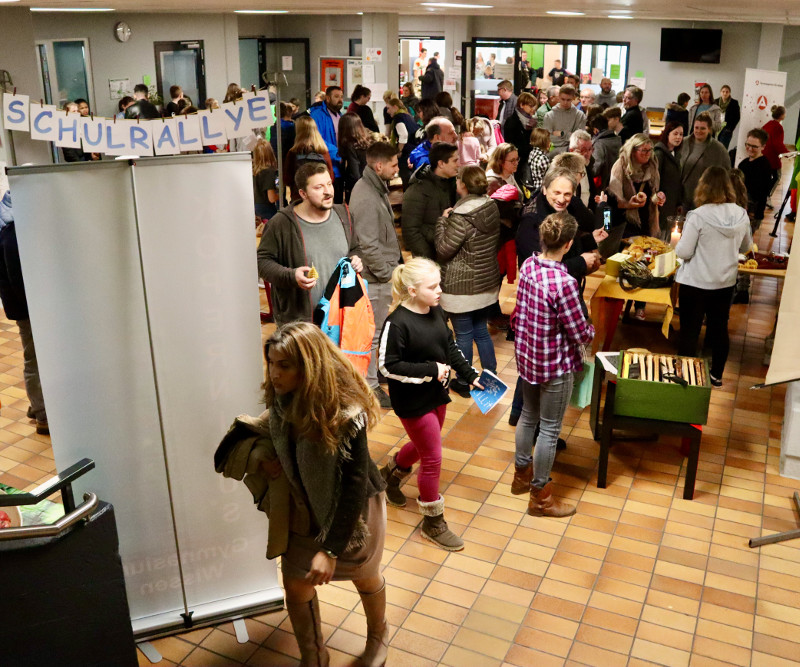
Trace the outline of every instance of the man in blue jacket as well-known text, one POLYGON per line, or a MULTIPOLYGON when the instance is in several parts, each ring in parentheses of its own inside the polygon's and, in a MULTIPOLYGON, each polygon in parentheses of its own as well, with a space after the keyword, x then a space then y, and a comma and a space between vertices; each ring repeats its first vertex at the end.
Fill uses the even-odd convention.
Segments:
POLYGON ((334 203, 343 203, 344 185, 340 167, 340 159, 338 151, 338 125, 343 104, 343 92, 341 87, 335 86, 329 86, 325 92, 325 100, 316 103, 309 108, 309 114, 315 122, 320 133, 327 146, 334 172, 334 203))

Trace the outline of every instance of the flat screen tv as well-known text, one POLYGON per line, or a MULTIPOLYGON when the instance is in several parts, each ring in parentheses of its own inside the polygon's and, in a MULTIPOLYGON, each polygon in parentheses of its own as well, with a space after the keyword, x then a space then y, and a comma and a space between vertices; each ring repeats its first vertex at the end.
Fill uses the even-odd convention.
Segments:
POLYGON ((721 51, 722 29, 695 29, 661 28, 660 61, 674 62, 719 63, 721 51))

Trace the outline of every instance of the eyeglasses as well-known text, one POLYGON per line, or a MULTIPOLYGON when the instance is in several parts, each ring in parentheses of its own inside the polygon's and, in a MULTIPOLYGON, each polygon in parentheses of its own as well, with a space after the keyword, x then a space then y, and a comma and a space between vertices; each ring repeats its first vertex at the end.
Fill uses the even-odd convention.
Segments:
POLYGON ((746 143, 745 146, 745 148, 753 149, 754 150, 758 149, 762 147, 761 145, 756 145, 748 143, 746 143))
POLYGON ((518 163, 520 162, 520 158, 518 157, 516 158, 511 159, 509 158, 505 159, 504 162, 513 163, 518 163))
POLYGON ((653 152, 653 148, 637 148, 636 151, 642 154, 649 154, 653 152))

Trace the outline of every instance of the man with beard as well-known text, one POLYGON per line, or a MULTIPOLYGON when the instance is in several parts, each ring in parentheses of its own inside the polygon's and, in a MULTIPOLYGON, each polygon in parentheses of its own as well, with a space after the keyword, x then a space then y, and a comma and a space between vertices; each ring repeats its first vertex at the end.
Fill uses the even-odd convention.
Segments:
POLYGON ((610 78, 605 77, 601 79, 600 84, 601 92, 596 95, 595 103, 605 108, 616 106, 616 94, 612 87, 612 82, 610 78))
POLYGON ((631 137, 635 134, 641 133, 645 131, 645 125, 642 111, 640 105, 643 95, 643 91, 639 88, 635 86, 628 86, 623 95, 623 104, 625 111, 621 120, 622 128, 619 135, 622 140, 623 144, 631 137))
POLYGON ((327 146, 334 173, 334 203, 342 203, 344 196, 344 180, 341 170, 340 157, 338 151, 338 126, 343 104, 343 92, 340 86, 329 86, 325 92, 325 100, 314 103, 309 109, 309 114, 315 122, 320 133, 327 146))
POLYGON ((334 189, 326 164, 310 162, 300 166, 294 179, 302 201, 283 209, 276 214, 265 229, 257 252, 259 276, 272 285, 272 296, 275 322, 280 326, 295 320, 311 321, 314 308, 319 301, 325 287, 339 260, 344 256, 350 256, 353 268, 360 273, 363 268, 351 217, 345 206, 333 204, 334 189))

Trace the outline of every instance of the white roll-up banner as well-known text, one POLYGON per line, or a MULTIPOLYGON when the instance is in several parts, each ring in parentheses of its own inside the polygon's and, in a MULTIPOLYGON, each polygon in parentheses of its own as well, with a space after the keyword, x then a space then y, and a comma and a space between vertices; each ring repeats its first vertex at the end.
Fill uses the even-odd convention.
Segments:
POLYGON ((195 625, 276 607, 282 600, 275 563, 265 560, 267 521, 242 483, 224 478, 213 470, 213 452, 235 417, 242 413, 259 414, 263 371, 253 216, 250 154, 216 154, 150 158, 9 169, 9 180, 32 326, 57 467, 62 469, 87 456, 95 461, 97 468, 74 485, 77 496, 89 489, 115 506, 133 630, 141 638, 185 628, 189 614, 195 625))
POLYGON ((747 68, 741 103, 741 115, 736 150, 736 167, 747 155, 744 146, 748 132, 753 129, 760 129, 772 118, 771 109, 773 105, 784 105, 787 76, 786 72, 762 70, 747 68))

